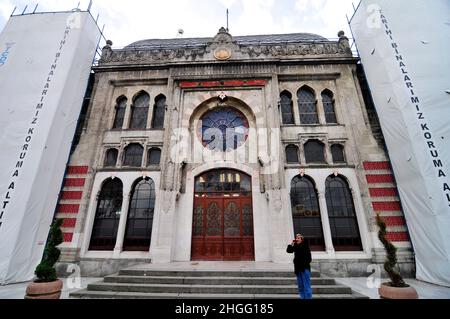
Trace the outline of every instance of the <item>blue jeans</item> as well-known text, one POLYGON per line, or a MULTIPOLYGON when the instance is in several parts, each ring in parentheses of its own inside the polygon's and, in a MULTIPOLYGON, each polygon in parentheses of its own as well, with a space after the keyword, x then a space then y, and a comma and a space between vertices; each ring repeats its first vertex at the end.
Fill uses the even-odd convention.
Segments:
POLYGON ((298 286, 299 294, 300 298, 303 299, 312 299, 312 291, 310 281, 310 272, 307 268, 302 272, 296 273, 298 286))

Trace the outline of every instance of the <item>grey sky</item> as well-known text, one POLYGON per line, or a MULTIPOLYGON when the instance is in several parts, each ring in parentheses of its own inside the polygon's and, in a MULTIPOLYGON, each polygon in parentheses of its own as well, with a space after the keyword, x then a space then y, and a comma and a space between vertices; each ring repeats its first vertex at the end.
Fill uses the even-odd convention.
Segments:
MULTIPOLYGON (((226 25, 226 8, 230 9, 230 34, 236 35, 265 34, 307 32, 319 34, 328 38, 337 38, 337 31, 343 30, 351 37, 345 16, 353 14, 352 2, 356 5, 359 0, 95 0, 91 11, 95 17, 100 14, 99 25, 105 24, 105 37, 114 41, 114 47, 121 47, 138 40, 153 38, 173 38, 177 36, 178 29, 184 29, 184 37, 210 37, 215 35, 220 27, 226 25)), ((17 8, 16 13, 21 13, 27 4, 27 12, 32 12, 35 6, 39 2, 38 11, 52 11, 69 10, 77 6, 79 1, 81 10, 87 8, 89 0, 0 0, 0 31, 4 26, 15 5, 17 8)))

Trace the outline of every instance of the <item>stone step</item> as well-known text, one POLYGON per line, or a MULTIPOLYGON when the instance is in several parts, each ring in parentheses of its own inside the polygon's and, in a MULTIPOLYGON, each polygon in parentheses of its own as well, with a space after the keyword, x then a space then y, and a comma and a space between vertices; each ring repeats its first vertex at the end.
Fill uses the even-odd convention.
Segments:
MULTIPOLYGON (((109 283, 120 283, 153 284, 177 284, 194 285, 198 284, 203 285, 224 285, 222 284, 230 285, 295 285, 296 281, 295 277, 192 277, 170 276, 124 276, 112 275, 104 278, 104 282, 109 283)), ((311 278, 311 285, 335 285, 335 279, 322 278, 311 278)))
MULTIPOLYGON (((157 284, 141 284, 96 282, 88 285, 87 289, 93 291, 135 292, 144 293, 183 293, 206 294, 297 294, 298 290, 297 285, 179 285, 157 284)), ((352 294, 351 288, 340 285, 312 285, 313 294, 352 294)))
MULTIPOLYGON (((298 294, 231 294, 196 294, 174 293, 147 293, 125 292, 97 291, 92 291, 84 289, 70 294, 71 298, 82 299, 228 299, 226 300, 235 299, 299 299, 298 294)), ((313 294, 313 299, 367 299, 369 298, 357 293, 351 294, 313 294)))
MULTIPOLYGON (((203 270, 178 270, 174 271, 168 270, 169 271, 161 270, 152 270, 130 269, 124 269, 119 271, 119 275, 128 276, 169 276, 176 277, 174 276, 191 277, 290 277, 295 278, 295 274, 291 271, 262 271, 258 270, 252 271, 225 271, 203 270)), ((314 270, 310 273, 312 278, 320 278, 320 273, 314 270)))

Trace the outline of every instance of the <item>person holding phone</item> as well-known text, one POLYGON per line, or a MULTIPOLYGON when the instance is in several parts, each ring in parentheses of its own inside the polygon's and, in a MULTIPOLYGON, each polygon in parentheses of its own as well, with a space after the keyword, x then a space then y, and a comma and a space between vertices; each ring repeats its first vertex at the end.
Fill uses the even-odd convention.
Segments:
POLYGON ((312 290, 310 282, 311 273, 311 269, 310 264, 312 260, 311 253, 308 243, 304 239, 304 238, 301 234, 297 234, 295 239, 292 242, 287 248, 286 252, 291 254, 294 253, 294 268, 297 279, 299 294, 301 299, 312 299, 312 290))

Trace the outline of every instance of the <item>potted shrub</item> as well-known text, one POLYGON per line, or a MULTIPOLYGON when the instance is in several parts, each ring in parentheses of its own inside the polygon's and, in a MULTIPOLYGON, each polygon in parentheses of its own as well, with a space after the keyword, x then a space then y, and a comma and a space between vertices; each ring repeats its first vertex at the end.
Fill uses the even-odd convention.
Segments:
POLYGON ((57 278, 55 264, 58 260, 60 255, 60 250, 56 247, 63 242, 63 236, 60 227, 62 223, 62 219, 55 219, 50 228, 50 232, 46 247, 44 250, 44 255, 42 261, 36 268, 35 273, 36 277, 34 281, 27 286, 25 299, 59 299, 62 292, 63 282, 57 278))
POLYGON ((386 257, 386 261, 384 264, 384 268, 388 275, 391 281, 386 283, 382 283, 379 289, 379 294, 381 298, 386 299, 418 299, 418 295, 416 290, 412 287, 405 283, 400 273, 394 269, 397 263, 397 254, 396 256, 397 249, 392 243, 386 236, 386 224, 383 220, 379 214, 377 214, 377 225, 379 226, 379 230, 378 237, 385 249, 387 255, 386 257))

